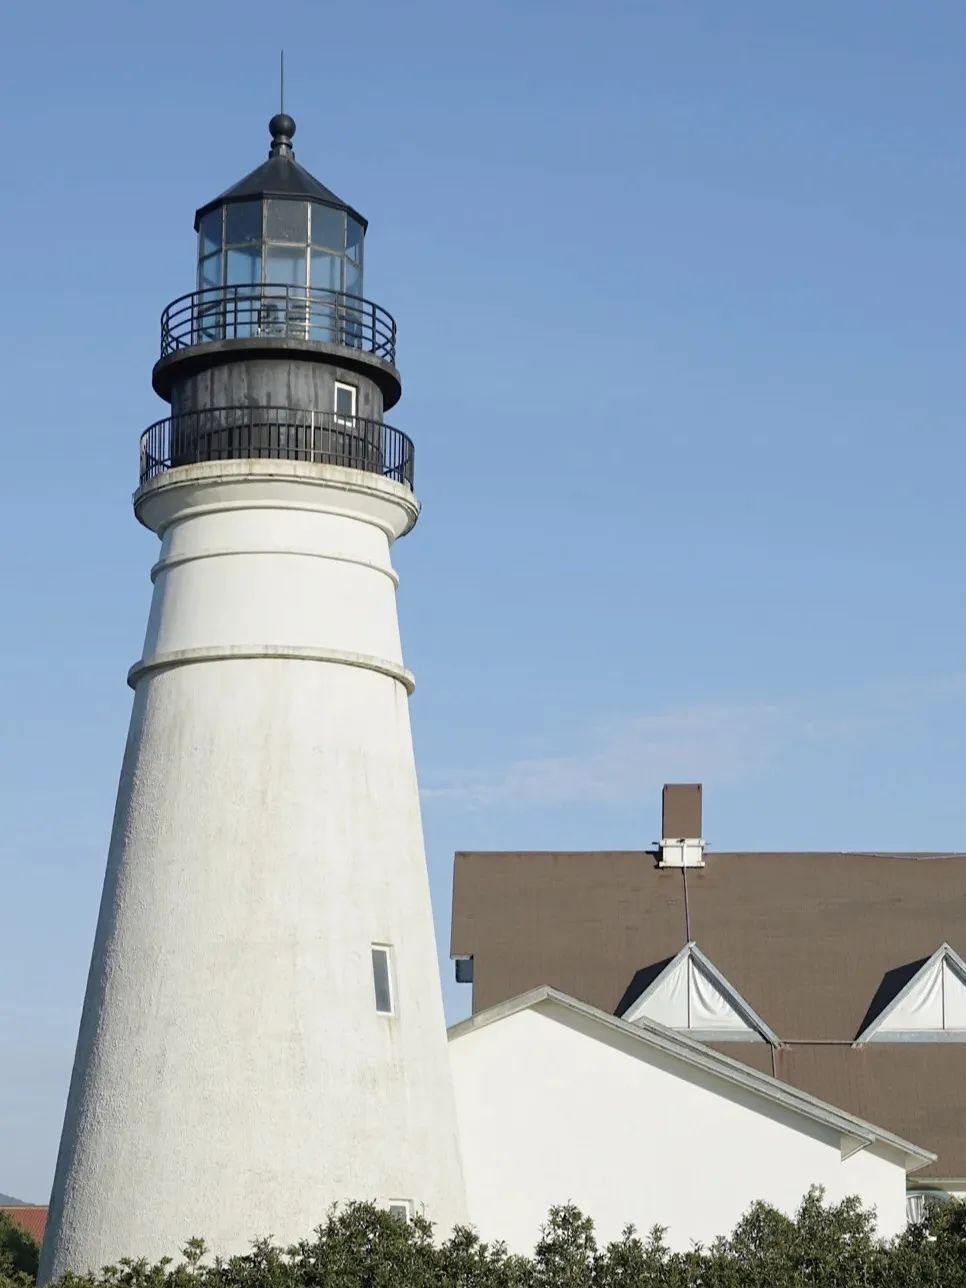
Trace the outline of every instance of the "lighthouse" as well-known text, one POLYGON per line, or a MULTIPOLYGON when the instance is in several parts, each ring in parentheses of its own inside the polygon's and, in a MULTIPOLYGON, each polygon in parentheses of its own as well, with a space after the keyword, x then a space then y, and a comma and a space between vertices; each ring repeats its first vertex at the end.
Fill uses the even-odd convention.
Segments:
POLYGON ((40 1280, 99 1267, 123 1256, 176 1256, 188 1237, 200 1234, 217 1254, 242 1252, 260 1235, 284 1242, 309 1235, 333 1203, 371 1199, 402 1218, 425 1213, 443 1233, 466 1214, 408 709, 413 680, 401 652, 390 549, 417 521, 412 441, 383 418, 401 399, 395 320, 364 289, 366 220, 294 160, 292 117, 272 118, 269 160, 197 212, 197 288, 165 308, 152 382, 171 414, 143 432, 134 514, 161 539, 143 651, 127 676, 134 694, 103 891, 44 1243, 40 1280))

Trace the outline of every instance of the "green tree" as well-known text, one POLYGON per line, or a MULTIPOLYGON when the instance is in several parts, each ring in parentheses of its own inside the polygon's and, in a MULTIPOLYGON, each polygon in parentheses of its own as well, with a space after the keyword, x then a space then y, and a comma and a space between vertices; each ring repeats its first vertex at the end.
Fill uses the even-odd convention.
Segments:
MULTIPOLYGON (((791 1218, 764 1202, 754 1203, 730 1234, 684 1252, 671 1252, 658 1226, 644 1239, 631 1227, 601 1250, 591 1220, 571 1204, 552 1208, 532 1257, 509 1254, 502 1242, 487 1244, 471 1229, 459 1228, 443 1243, 434 1243, 431 1224, 420 1218, 404 1224, 373 1204, 353 1203, 331 1211, 311 1237, 284 1249, 267 1237, 254 1242, 249 1253, 225 1259, 209 1257, 201 1239, 190 1240, 179 1262, 126 1259, 91 1276, 64 1275, 56 1288, 966 1288, 966 1204, 929 1208, 926 1220, 887 1243, 876 1238, 873 1215, 855 1199, 829 1204, 820 1189, 812 1189, 791 1218)), ((36 1272, 36 1246, 8 1221, 0 1225, 0 1288, 30 1288, 36 1272)))
POLYGON ((33 1238, 5 1212, 0 1211, 0 1278, 14 1283, 23 1282, 30 1284, 35 1282, 38 1268, 39 1246, 33 1238))
POLYGON ((6 1212, 0 1212, 0 1282, 19 1285, 36 1283, 38 1262, 40 1257, 40 1245, 6 1212))

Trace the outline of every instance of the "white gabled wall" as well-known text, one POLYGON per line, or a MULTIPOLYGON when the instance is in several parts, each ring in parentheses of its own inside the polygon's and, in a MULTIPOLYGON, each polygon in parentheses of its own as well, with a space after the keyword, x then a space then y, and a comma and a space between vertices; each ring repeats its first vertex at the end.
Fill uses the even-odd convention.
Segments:
POLYGON ((867 1149, 842 1162, 839 1133, 631 1038, 600 1039, 600 1025, 544 1004, 451 1036, 450 1045, 471 1217, 485 1239, 504 1238, 514 1251, 531 1251, 550 1205, 572 1201, 595 1220, 599 1240, 615 1239, 629 1221, 645 1232, 655 1223, 667 1226, 669 1243, 679 1250, 729 1231, 751 1203, 762 1198, 791 1213, 811 1184, 823 1184, 832 1200, 853 1192, 878 1209, 880 1234, 890 1235, 904 1226, 905 1169, 901 1160, 867 1149))

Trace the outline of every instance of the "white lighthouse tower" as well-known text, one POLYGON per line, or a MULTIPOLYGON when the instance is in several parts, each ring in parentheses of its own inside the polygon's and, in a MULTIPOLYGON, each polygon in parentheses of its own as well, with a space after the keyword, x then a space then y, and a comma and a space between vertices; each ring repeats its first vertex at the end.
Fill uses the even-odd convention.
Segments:
POLYGON ((446 1044, 408 711, 413 681, 401 657, 390 546, 416 522, 412 444, 382 417, 400 398, 395 322, 363 294, 364 219, 293 160, 291 117, 272 119, 269 161, 198 212, 198 289, 165 309, 153 388, 171 403, 171 415, 143 434, 135 513, 161 540, 143 655, 128 674, 135 696, 44 1247, 40 1279, 99 1267, 123 1255, 172 1256, 195 1234, 221 1254, 245 1250, 257 1235, 286 1241, 310 1234, 332 1203, 358 1198, 429 1217, 443 1230, 465 1217, 463 1182, 446 1044))

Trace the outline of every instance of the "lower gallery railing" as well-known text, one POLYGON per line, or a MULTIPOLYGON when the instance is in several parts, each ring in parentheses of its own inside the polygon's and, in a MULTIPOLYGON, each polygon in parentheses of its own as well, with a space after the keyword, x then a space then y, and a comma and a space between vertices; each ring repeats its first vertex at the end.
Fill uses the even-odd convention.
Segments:
POLYGON ((402 431, 381 422, 329 412, 271 407, 225 407, 184 413, 152 424, 140 437, 140 484, 175 466, 209 461, 239 459, 282 459, 332 464, 377 474, 413 488, 413 443, 402 431))

